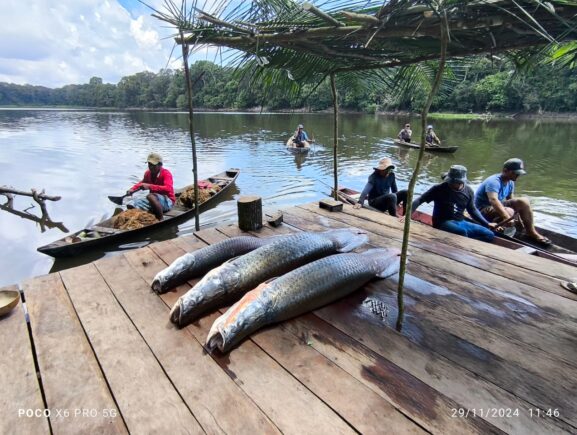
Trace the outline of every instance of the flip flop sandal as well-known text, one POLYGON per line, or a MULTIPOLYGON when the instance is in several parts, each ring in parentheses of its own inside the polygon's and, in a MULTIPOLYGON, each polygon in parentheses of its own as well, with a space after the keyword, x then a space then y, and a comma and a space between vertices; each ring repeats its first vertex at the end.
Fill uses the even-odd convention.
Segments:
POLYGON ((532 238, 532 237, 528 239, 533 243, 535 243, 539 245, 545 246, 547 247, 552 245, 553 244, 551 240, 546 237, 538 238, 540 239, 532 238))
POLYGON ((577 283, 575 282, 561 282, 560 285, 565 289, 573 293, 577 294, 577 283))

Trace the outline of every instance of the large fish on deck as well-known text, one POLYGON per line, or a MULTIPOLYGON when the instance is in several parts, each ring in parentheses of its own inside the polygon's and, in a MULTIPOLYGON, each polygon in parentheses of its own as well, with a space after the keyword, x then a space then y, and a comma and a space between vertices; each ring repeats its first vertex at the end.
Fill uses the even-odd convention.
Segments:
POLYGON ((203 279, 178 300, 172 309, 170 315, 171 321, 177 325, 184 326, 200 317, 207 312, 234 302, 241 298, 244 294, 266 280, 281 275, 307 263, 339 252, 348 252, 364 244, 369 239, 364 231, 354 229, 340 229, 317 233, 305 232, 287 236, 228 262, 206 274, 203 279))
POLYGON ((240 236, 221 241, 217 243, 205 247, 193 252, 185 254, 174 261, 169 266, 158 273, 153 280, 151 287, 156 293, 160 294, 164 293, 170 289, 182 284, 191 279, 201 276, 230 259, 247 253, 274 241, 279 240, 281 236, 266 238, 259 238, 248 236, 240 236))
POLYGON ((284 275, 267 284, 262 284, 248 293, 215 321, 208 335, 206 345, 211 351, 217 348, 222 352, 226 352, 246 337, 267 324, 279 322, 318 308, 347 295, 365 284, 374 277, 385 278, 398 273, 400 249, 373 249, 360 254, 354 253, 332 255, 308 264, 284 275))

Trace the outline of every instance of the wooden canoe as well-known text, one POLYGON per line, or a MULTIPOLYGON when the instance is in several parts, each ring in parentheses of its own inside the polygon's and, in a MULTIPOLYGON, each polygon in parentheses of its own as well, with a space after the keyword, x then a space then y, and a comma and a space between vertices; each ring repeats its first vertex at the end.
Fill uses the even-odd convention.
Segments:
MULTIPOLYGON (((538 231, 552 240, 554 244, 545 248, 531 243, 523 238, 518 236, 514 237, 498 234, 492 243, 515 250, 522 250, 527 253, 556 261, 562 263, 577 266, 577 250, 573 248, 577 245, 577 239, 548 230, 537 227, 538 231)), ((346 187, 341 187, 337 193, 341 201, 351 204, 356 204, 360 196, 360 192, 346 187)), ((432 226, 432 216, 417 210, 414 214, 414 220, 430 226, 432 226)), ((366 204, 365 203, 364 207, 375 211, 379 211, 366 204)), ((402 215, 401 209, 398 215, 402 215)))
MULTIPOLYGON (((175 191, 176 203, 170 211, 164 214, 163 220, 144 227, 131 230, 114 229, 112 225, 112 217, 90 226, 49 244, 38 248, 39 252, 55 257, 65 257, 80 254, 90 249, 107 245, 118 242, 134 236, 146 234, 166 226, 183 222, 194 216, 194 207, 188 208, 179 203, 178 198, 185 190, 194 185, 190 185, 175 191)), ((207 206, 217 201, 234 183, 241 170, 233 168, 208 178, 208 181, 219 186, 222 189, 199 205, 199 212, 203 211, 207 206)))
MULTIPOLYGON (((453 153, 458 150, 458 146, 445 147, 443 146, 425 146, 425 150, 429 152, 448 153, 453 153)), ((405 147, 417 149, 421 149, 419 144, 405 142, 400 140, 396 139, 393 144, 405 147)))
POLYGON ((304 145, 303 147, 299 147, 293 142, 294 136, 292 136, 287 140, 286 147, 287 149, 292 152, 299 153, 308 153, 310 149, 310 142, 306 141, 304 141, 304 145))

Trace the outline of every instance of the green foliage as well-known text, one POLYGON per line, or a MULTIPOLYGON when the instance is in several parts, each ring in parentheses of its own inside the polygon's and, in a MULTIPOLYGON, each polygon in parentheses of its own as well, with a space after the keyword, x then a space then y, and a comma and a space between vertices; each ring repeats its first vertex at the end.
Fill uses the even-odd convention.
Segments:
MULTIPOLYGON (((473 58, 465 67, 449 69, 442 90, 433 102, 432 110, 463 113, 492 111, 517 112, 575 112, 577 107, 577 76, 574 72, 555 63, 545 64, 521 74, 512 74, 514 67, 508 59, 473 58)), ((193 88, 193 100, 195 108, 244 110, 262 107, 267 110, 282 110, 301 109, 315 111, 332 109, 332 97, 328 77, 317 83, 308 82, 299 87, 296 81, 286 81, 287 72, 283 70, 267 70, 250 65, 240 69, 219 66, 211 62, 201 61, 190 66, 193 88), (282 82, 277 88, 270 84, 282 82)), ((154 108, 185 109, 187 105, 184 76, 181 70, 162 70, 157 73, 143 72, 122 78, 117 85, 104 83, 100 77, 92 77, 87 84, 69 85, 56 89, 37 86, 0 83, 0 106, 66 106, 116 108, 154 108)), ((431 77, 435 72, 435 64, 424 64, 385 72, 367 71, 365 75, 349 75, 343 73, 336 75, 340 109, 372 113, 385 110, 419 110, 426 98, 431 77)))

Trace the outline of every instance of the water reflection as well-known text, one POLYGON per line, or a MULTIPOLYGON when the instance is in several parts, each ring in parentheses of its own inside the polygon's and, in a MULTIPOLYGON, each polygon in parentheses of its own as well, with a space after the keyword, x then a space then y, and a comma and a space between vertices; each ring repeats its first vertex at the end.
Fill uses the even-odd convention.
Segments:
MULTIPOLYGON (((176 187, 192 183, 192 161, 186 113, 0 110, 0 161, 5 179, 15 184, 40 187, 62 194, 63 200, 48 206, 49 214, 61 218, 72 231, 111 214, 114 208, 106 196, 123 192, 143 176, 147 154, 152 150, 162 153, 167 168, 173 173, 176 187)), ((273 210, 315 200, 329 193, 333 180, 333 123, 331 114, 237 114, 199 113, 195 117, 200 179, 234 166, 242 169, 235 189, 214 208, 202 213, 201 224, 220 224, 236 216, 236 196, 251 194, 262 196, 265 209, 273 210), (299 123, 306 124, 308 134, 316 140, 308 155, 293 155, 286 151, 285 141, 299 123)), ((577 190, 574 185, 577 165, 577 124, 571 123, 503 120, 488 121, 434 120, 435 130, 447 146, 458 145, 460 149, 453 155, 425 154, 422 173, 416 188, 418 194, 440 180, 440 174, 454 164, 466 165, 474 187, 489 175, 500 171, 502 163, 510 157, 522 157, 529 173, 517 182, 517 193, 530 196, 540 224, 577 236, 577 190)), ((412 122, 415 137, 420 135, 418 119, 369 115, 343 114, 339 121, 341 136, 338 147, 339 181, 341 185, 361 190, 375 163, 383 157, 391 157, 396 165, 399 189, 406 188, 419 151, 394 146, 383 138, 395 136, 406 121, 412 122)), ((33 223, 7 213, 0 213, 0 237, 6 253, 0 261, 0 285, 21 281, 24 277, 45 273, 53 267, 53 260, 36 252, 36 248, 60 238, 58 229, 46 227, 46 232, 31 231, 33 223)), ((147 242, 189 233, 195 228, 193 219, 166 233, 150 235, 150 239, 133 242, 147 242)), ((124 247, 118 246, 88 256, 54 264, 53 270, 59 270, 74 261, 83 262, 113 254, 124 247)))

